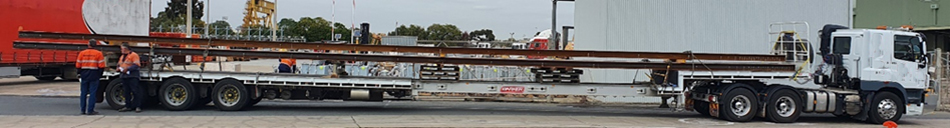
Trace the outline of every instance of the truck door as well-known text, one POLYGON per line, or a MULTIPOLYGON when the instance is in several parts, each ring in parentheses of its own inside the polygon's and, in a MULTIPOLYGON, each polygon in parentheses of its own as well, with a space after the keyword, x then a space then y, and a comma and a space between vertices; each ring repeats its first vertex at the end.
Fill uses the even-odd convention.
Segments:
POLYGON ((916 36, 900 35, 894 35, 893 54, 893 68, 895 74, 890 75, 892 80, 896 81, 906 88, 918 88, 925 87, 928 81, 927 70, 927 65, 923 62, 927 61, 924 55, 924 45, 922 39, 916 36))
POLYGON ((859 61, 861 59, 861 55, 866 53, 862 53, 860 48, 862 48, 863 43, 857 43, 854 41, 859 41, 863 38, 859 35, 850 35, 848 36, 837 36, 832 39, 833 42, 832 51, 833 54, 840 54, 842 57, 842 66, 844 66, 847 71, 849 71, 847 75, 853 78, 855 77, 860 78, 860 74, 861 68, 859 61))

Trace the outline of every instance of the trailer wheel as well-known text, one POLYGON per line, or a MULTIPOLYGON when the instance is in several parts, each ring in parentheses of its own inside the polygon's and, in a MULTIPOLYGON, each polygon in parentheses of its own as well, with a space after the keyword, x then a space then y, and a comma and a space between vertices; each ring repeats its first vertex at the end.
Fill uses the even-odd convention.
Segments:
POLYGON ((181 78, 172 78, 167 80, 166 80, 160 88, 159 97, 162 105, 167 109, 175 111, 184 110, 190 109, 195 103, 198 99, 197 92, 192 84, 186 80, 181 78))
POLYGON ((767 118, 773 122, 782 123, 788 123, 796 121, 801 113, 801 107, 800 103, 802 103, 799 95, 793 91, 787 89, 783 89, 777 91, 771 95, 769 99, 765 109, 767 118))
POLYGON ((758 106, 756 101, 755 96, 752 92, 747 89, 743 88, 735 88, 728 92, 720 101, 720 117, 730 121, 739 122, 743 122, 750 121, 754 116, 757 111, 758 106))
POLYGON ((881 124, 887 121, 891 121, 898 122, 905 110, 903 103, 904 103, 898 96, 890 92, 878 92, 874 97, 870 105, 870 110, 867 111, 869 116, 867 120, 869 123, 876 124, 881 124))
MULTIPOLYGON (((105 93, 105 98, 111 108, 117 110, 123 108, 125 105, 125 98, 123 94, 124 93, 123 86, 121 79, 113 79, 115 80, 111 80, 106 88, 105 93)), ((102 99, 104 98, 99 98, 102 99)))
POLYGON ((235 80, 224 80, 216 83, 212 92, 212 99, 214 102, 215 106, 221 110, 227 111, 231 111, 240 110, 247 106, 249 102, 251 102, 250 96, 246 88, 243 84, 235 80))
POLYGON ((696 111, 702 115, 706 116, 710 116, 709 105, 709 103, 704 101, 698 101, 694 100, 693 107, 695 111, 696 111))

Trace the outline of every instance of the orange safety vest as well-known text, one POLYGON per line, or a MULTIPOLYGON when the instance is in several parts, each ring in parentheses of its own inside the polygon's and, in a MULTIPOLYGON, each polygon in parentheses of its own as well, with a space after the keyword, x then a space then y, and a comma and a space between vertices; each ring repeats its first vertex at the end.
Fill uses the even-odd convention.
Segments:
POLYGON ((106 63, 104 58, 102 52, 99 51, 95 49, 90 48, 80 52, 76 63, 76 68, 81 69, 103 69, 106 67, 106 63))
POLYGON ((296 63, 296 59, 281 59, 281 63, 284 64, 288 65, 289 66, 294 66, 296 63))
POLYGON ((125 69, 129 69, 132 65, 141 66, 140 61, 140 57, 135 52, 131 52, 130 54, 125 55, 120 58, 120 62, 119 63, 120 67, 124 68, 125 69))

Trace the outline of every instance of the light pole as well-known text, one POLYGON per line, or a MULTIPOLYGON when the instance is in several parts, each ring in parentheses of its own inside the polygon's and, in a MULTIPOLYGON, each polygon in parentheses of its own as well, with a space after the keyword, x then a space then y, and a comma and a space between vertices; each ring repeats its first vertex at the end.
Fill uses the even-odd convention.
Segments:
POLYGON ((204 8, 206 11, 205 18, 206 16, 205 24, 205 28, 204 35, 207 37, 209 35, 210 27, 209 22, 211 22, 210 19, 210 0, 207 0, 205 1, 206 5, 204 8))
POLYGON ((191 38, 192 32, 192 12, 193 6, 192 8, 193 2, 192 0, 187 0, 186 15, 186 38, 191 38))
POLYGON ((274 10, 271 17, 271 38, 272 36, 271 40, 273 41, 277 41, 277 34, 276 36, 277 24, 276 26, 277 18, 277 0, 274 0, 274 10))
POLYGON ((552 19, 551 30, 551 34, 548 40, 549 44, 552 43, 554 43, 554 50, 559 50, 560 48, 559 43, 557 39, 557 30, 556 26, 557 21, 556 17, 557 13, 557 2, 561 1, 565 1, 572 2, 575 0, 552 0, 552 19))

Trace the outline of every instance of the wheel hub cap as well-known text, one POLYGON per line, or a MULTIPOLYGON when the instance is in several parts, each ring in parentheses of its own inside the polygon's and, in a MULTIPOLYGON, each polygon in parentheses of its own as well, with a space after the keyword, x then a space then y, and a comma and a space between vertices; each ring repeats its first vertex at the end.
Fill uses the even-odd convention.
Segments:
POLYGON ((750 103, 750 101, 746 96, 740 95, 735 97, 731 100, 732 102, 732 113, 738 116, 744 116, 748 114, 751 110, 751 108, 748 104, 750 103))
POLYGON ((166 94, 165 100, 166 99, 169 103, 169 104, 177 106, 180 105, 184 104, 184 103, 188 97, 188 93, 185 89, 183 85, 177 84, 173 85, 170 86, 172 86, 166 94))
POLYGON ((878 112, 881 117, 885 119, 890 119, 897 115, 897 107, 895 106, 896 104, 893 100, 889 99, 883 99, 878 105, 878 112))
POLYGON ((239 100, 240 95, 238 89, 232 85, 231 86, 227 86, 221 91, 219 95, 218 100, 222 102, 223 105, 231 106, 236 105, 239 100))
POLYGON ((126 99, 125 99, 124 95, 124 91, 120 88, 122 88, 122 86, 117 86, 114 88, 118 88, 112 91, 113 93, 113 97, 112 97, 115 102, 119 104, 125 104, 126 99))
POLYGON ((794 100, 793 100, 789 97, 781 97, 775 102, 777 103, 776 108, 775 108, 778 115, 782 117, 789 117, 793 114, 795 113, 796 108, 794 100))

